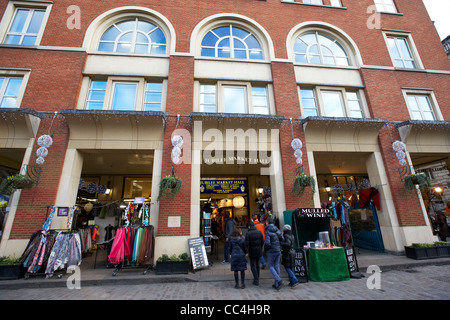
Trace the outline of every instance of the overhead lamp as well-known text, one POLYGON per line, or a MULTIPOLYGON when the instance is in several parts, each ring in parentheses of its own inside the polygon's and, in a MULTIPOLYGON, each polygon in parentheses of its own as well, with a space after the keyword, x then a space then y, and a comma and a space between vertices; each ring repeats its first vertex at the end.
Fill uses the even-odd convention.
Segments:
POLYGON ((325 180, 326 185, 325 188, 326 192, 330 192, 331 191, 331 187, 329 185, 327 180, 325 180))
POLYGON ((443 192, 443 188, 439 186, 438 186, 434 188, 434 192, 439 194, 443 192))

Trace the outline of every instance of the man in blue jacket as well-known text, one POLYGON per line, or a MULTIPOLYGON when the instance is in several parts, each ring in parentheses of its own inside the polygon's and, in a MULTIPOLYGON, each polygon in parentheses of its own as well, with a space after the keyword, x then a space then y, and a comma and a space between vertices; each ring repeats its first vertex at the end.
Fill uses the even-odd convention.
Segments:
POLYGON ((280 230, 274 225, 274 221, 272 217, 270 217, 266 220, 265 237, 265 250, 267 257, 267 262, 269 269, 274 277, 275 282, 273 286, 271 286, 277 290, 280 290, 282 286, 282 280, 280 276, 280 269, 281 247, 281 242, 285 242, 283 236, 280 230))

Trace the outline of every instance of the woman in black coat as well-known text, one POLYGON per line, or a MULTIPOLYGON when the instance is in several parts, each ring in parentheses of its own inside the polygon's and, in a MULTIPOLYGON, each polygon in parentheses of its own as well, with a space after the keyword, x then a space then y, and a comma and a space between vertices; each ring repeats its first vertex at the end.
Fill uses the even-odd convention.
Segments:
POLYGON ((235 228, 230 237, 231 266, 231 271, 234 271, 235 285, 235 289, 241 288, 241 289, 245 288, 245 270, 247 270, 247 262, 246 258, 247 250, 245 243, 245 239, 242 236, 242 232, 240 228, 235 228), (241 274, 241 287, 239 287, 239 279, 238 274, 239 270, 241 274))
POLYGON ((293 270, 295 265, 295 256, 296 254, 294 248, 294 237, 291 231, 290 225, 285 225, 283 228, 283 232, 284 241, 281 242, 282 252, 281 262, 289 276, 289 285, 294 288, 299 282, 295 275, 293 270))

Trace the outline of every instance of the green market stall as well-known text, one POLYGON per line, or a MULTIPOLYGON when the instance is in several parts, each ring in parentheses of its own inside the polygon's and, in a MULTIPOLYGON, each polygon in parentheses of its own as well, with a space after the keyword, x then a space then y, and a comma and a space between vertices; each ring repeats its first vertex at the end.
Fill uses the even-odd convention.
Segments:
POLYGON ((350 280, 350 275, 348 261, 344 247, 336 247, 310 248, 306 247, 307 243, 315 241, 318 237, 318 233, 330 230, 330 215, 328 209, 314 208, 303 208, 289 211, 284 211, 284 217, 285 223, 291 225, 295 240, 295 250, 306 250, 308 278, 312 281, 324 282, 350 280))

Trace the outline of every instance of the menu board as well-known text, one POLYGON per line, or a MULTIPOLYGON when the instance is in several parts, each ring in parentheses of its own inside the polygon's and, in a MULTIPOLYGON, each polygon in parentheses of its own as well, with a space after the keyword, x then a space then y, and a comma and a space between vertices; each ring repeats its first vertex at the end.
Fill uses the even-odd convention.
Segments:
POLYGON ((198 269, 204 268, 209 266, 207 255, 204 243, 202 237, 200 237, 196 238, 188 239, 188 243, 190 250, 190 252, 193 268, 194 271, 198 269))
POLYGON ((301 283, 308 282, 307 262, 306 259, 305 251, 302 249, 297 249, 295 258, 294 263, 294 273, 297 278, 301 283))
POLYGON ((351 277, 355 278, 359 278, 364 277, 360 274, 359 270, 359 267, 357 261, 355 252, 353 247, 345 247, 346 260, 347 262, 349 272, 351 277))

